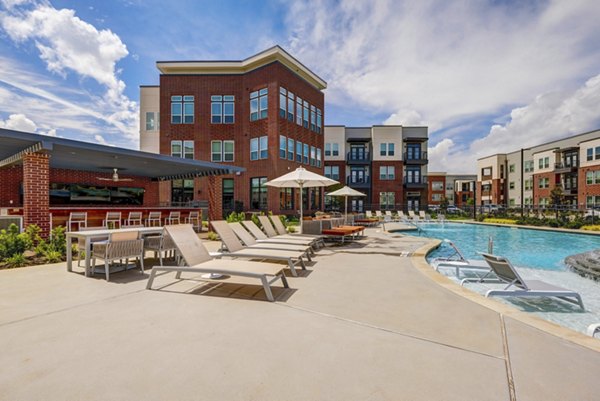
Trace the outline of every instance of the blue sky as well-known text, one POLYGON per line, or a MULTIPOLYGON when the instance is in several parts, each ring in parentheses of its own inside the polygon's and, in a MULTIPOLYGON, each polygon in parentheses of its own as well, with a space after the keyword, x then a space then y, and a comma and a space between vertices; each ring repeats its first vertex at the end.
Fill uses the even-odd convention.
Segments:
POLYGON ((157 60, 243 59, 278 43, 329 83, 326 93, 325 123, 351 126, 379 124, 425 125, 430 128, 430 170, 475 171, 475 158, 600 128, 600 5, 599 1, 509 1, 449 2, 441 0, 406 1, 214 1, 52 1, 0 0, 0 126, 44 134, 137 148, 139 85, 158 84, 157 60))

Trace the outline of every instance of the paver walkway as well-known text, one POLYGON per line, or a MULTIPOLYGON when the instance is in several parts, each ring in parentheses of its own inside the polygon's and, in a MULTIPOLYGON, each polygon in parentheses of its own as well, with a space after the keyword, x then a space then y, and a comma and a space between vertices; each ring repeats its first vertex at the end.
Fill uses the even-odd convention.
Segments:
POLYGON ((292 289, 275 288, 276 303, 266 302, 261 287, 251 280, 248 285, 230 283, 176 282, 170 274, 155 281, 159 291, 145 291, 146 277, 135 270, 115 275, 111 282, 67 272, 63 264, 0 271, 0 400, 461 400, 596 400, 600 391, 600 353, 548 334, 465 298, 435 283, 414 265, 408 254, 426 244, 422 238, 393 238, 375 229, 368 229, 369 238, 353 245, 323 249, 303 277, 289 278, 292 289))

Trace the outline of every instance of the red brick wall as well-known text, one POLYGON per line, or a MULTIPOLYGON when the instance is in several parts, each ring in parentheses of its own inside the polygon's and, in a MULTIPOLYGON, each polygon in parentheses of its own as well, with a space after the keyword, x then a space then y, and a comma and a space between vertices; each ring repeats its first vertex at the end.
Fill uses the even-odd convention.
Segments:
POLYGON ((446 177, 445 175, 428 175, 428 193, 427 200, 429 205, 435 205, 440 204, 440 201, 435 201, 431 198, 433 194, 439 194, 443 197, 445 197, 446 177), (443 187, 441 191, 433 191, 433 182, 441 182, 443 183, 443 187))
POLYGON ((459 207, 467 206, 467 203, 462 200, 463 195, 466 195, 466 199, 473 198, 474 194, 473 195, 473 191, 457 191, 459 192, 455 192, 455 197, 454 202, 455 206, 461 208, 459 207))
POLYGON ((40 226, 40 235, 44 238, 48 237, 50 230, 49 201, 49 155, 44 153, 26 153, 23 157, 23 190, 24 194, 23 201, 23 219, 24 227, 33 224, 40 226))
MULTIPOLYGON (((161 75, 160 80, 161 135, 160 140, 160 153, 170 154, 170 145, 172 140, 195 140, 195 159, 211 160, 210 145, 212 140, 235 140, 235 151, 233 165, 244 167, 248 171, 229 177, 234 178, 235 199, 244 202, 244 208, 248 210, 250 203, 250 179, 254 177, 265 177, 273 179, 297 168, 301 164, 279 158, 279 134, 284 135, 316 147, 323 149, 323 133, 319 134, 279 117, 279 86, 284 87, 324 111, 324 94, 310 85, 281 64, 276 62, 242 75, 161 75), (210 95, 235 95, 235 124, 210 124, 210 95), (172 95, 195 95, 195 116, 193 124, 170 124, 170 99, 172 95), (249 99, 250 93, 265 87, 269 89, 268 100, 268 118, 251 122, 249 99), (250 139, 268 135, 269 146, 267 159, 263 160, 250 161, 250 139)), ((208 179, 199 179, 194 197, 198 200, 209 200, 208 179)), ((279 189, 268 189, 268 209, 279 214, 279 189)), ((302 164, 307 169, 323 175, 323 169, 302 164)), ((221 199, 220 193, 215 198, 221 199)))
POLYGON ((8 207, 12 206, 14 207, 21 206, 20 191, 23 174, 22 166, 18 165, 13 165, 11 166, 0 169, 0 207, 8 207))
POLYGON ((395 192, 395 202, 398 206, 403 203, 403 161, 373 161, 371 166, 372 170, 371 174, 372 202, 374 204, 379 205, 381 201, 380 198, 380 192, 395 192), (395 166, 395 180, 380 180, 380 166, 395 166))
MULTIPOLYGON (((502 179, 491 179, 491 190, 489 195, 487 194, 484 196, 490 196, 491 194, 491 199, 488 203, 495 204, 505 204, 506 200, 502 198, 503 191, 502 186, 503 186, 502 179)), ((476 187, 477 198, 476 201, 478 205, 483 204, 482 195, 483 197, 482 188, 482 182, 478 180, 476 187)))
POLYGON ((546 173, 536 174, 533 175, 533 201, 534 205, 539 205, 539 198, 550 198, 550 192, 555 188, 556 184, 557 174, 550 172, 546 173), (541 178, 548 178, 549 182, 548 188, 539 188, 539 182, 541 178))
POLYGON ((587 196, 600 196, 600 184, 587 184, 586 175, 588 171, 600 171, 600 165, 596 165, 598 166, 583 167, 579 169, 578 174, 578 207, 582 208, 586 207, 587 196))

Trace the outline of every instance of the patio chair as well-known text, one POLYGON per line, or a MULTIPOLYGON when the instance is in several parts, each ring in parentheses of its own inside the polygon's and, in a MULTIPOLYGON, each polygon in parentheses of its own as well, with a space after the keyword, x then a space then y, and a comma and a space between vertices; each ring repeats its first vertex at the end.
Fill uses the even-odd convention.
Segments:
POLYGON ((70 212, 67 227, 67 231, 72 231, 75 225, 75 231, 79 231, 83 228, 87 228, 87 212, 70 212))
POLYGON ((228 251, 222 253, 222 256, 237 257, 253 259, 272 260, 278 260, 287 262, 293 276, 298 276, 295 266, 299 264, 304 271, 306 268, 303 257, 304 252, 300 251, 280 250, 273 250, 245 247, 243 245, 225 221, 212 221, 211 225, 222 241, 222 250, 225 249, 228 251))
POLYGON ((108 241, 94 243, 92 257, 93 261, 92 268, 92 275, 95 273, 96 259, 104 259, 106 281, 109 281, 110 267, 110 263, 116 260, 121 260, 125 259, 125 266, 127 266, 130 258, 139 259, 142 274, 144 271, 143 259, 144 255, 143 239, 140 239, 138 231, 129 231, 125 232, 114 232, 109 235, 108 241))
POLYGON ((485 295, 487 297, 495 296, 510 297, 555 297, 571 303, 579 305, 583 311, 584 307, 580 294, 574 291, 550 284, 540 280, 523 280, 509 260, 503 257, 484 253, 480 253, 498 278, 494 279, 479 280, 477 279, 465 279, 464 282, 475 281, 481 281, 490 282, 495 281, 507 284, 504 289, 496 289, 488 290, 485 295))
POLYGON ((128 217, 125 221, 125 225, 128 226, 142 226, 142 212, 136 212, 138 211, 134 212, 129 212, 128 217))
POLYGON ((156 235, 148 236, 144 237, 144 250, 154 252, 155 258, 158 256, 160 264, 160 266, 163 266, 163 253, 166 253, 165 257, 168 257, 172 251, 174 257, 176 247, 171 237, 167 234, 165 230, 160 235, 156 235))
POLYGON ((165 225, 172 225, 181 224, 181 213, 178 211, 170 211, 169 216, 165 218, 165 225))
MULTIPOLYGON (((77 239, 77 266, 80 266, 81 258, 85 251, 85 241, 77 239)), ((93 254, 93 247, 94 243, 107 241, 110 238, 107 236, 103 238, 93 239, 90 240, 92 246, 91 251, 92 256, 93 254)), ((78 231, 91 231, 95 230, 106 229, 106 227, 81 227, 78 231)))
POLYGON ((105 219, 103 221, 102 225, 110 229, 114 229, 121 228, 121 212, 107 212, 105 219))
POLYGON ((161 226, 162 219, 161 216, 161 212, 159 211, 151 211, 153 212, 149 212, 148 219, 147 217, 145 226, 150 227, 161 226))
POLYGON ((419 217, 424 220, 426 219, 426 216, 425 211, 421 210, 420 212, 419 210, 419 217))
POLYGON ((176 272, 176 279, 181 279, 181 274, 185 272, 196 273, 206 273, 202 278, 206 280, 219 279, 223 276, 232 276, 256 278, 261 282, 267 298, 271 302, 275 301, 270 285, 277 280, 281 280, 284 287, 289 288, 287 280, 283 272, 283 268, 281 264, 235 260, 228 260, 212 259, 210 255, 193 229, 192 225, 186 224, 185 225, 169 226, 165 227, 166 232, 173 241, 182 260, 184 266, 156 266, 152 268, 146 289, 151 289, 155 278, 159 273, 165 274, 171 272, 176 272))
POLYGON ((314 251, 310 245, 284 243, 274 240, 258 241, 238 222, 227 223, 235 234, 242 242, 246 247, 255 248, 285 250, 299 251, 303 252, 309 261, 311 261, 311 254, 314 255, 314 251))
POLYGON ((320 241, 322 242, 322 235, 308 234, 288 234, 286 229, 278 216, 271 216, 274 218, 271 219, 267 216, 258 216, 259 221, 268 237, 273 237, 278 236, 279 238, 306 239, 320 241))
POLYGON ((191 224, 195 231, 200 232, 202 231, 202 220, 201 215, 199 211, 191 211, 185 219, 185 223, 187 224, 191 224))
POLYGON ((291 235, 285 235, 281 236, 277 234, 271 225, 271 229, 273 236, 267 236, 253 221, 249 220, 245 220, 240 223, 255 237, 258 242, 267 240, 272 241, 281 241, 281 243, 308 245, 319 248, 322 242, 318 238, 302 237, 295 237, 291 235))

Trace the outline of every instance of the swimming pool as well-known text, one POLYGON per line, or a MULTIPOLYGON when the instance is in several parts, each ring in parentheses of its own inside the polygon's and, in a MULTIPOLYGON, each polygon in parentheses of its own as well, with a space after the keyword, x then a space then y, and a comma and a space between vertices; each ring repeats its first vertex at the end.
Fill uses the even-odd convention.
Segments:
MULTIPOLYGON (((514 228, 485 225, 454 223, 445 224, 422 224, 417 235, 440 239, 448 239, 454 243, 468 259, 483 259, 476 252, 488 252, 488 239, 493 238, 493 253, 508 258, 518 269, 520 274, 526 279, 537 279, 574 290, 581 294, 586 309, 584 313, 576 307, 557 300, 538 298, 497 298, 520 309, 584 333, 589 324, 600 323, 600 284, 590 279, 584 278, 569 270, 564 263, 565 258, 573 254, 600 249, 600 236, 566 233, 519 228, 514 228)), ((448 256, 454 253, 451 247, 443 244, 439 248, 428 255, 428 260, 441 256, 448 256)), ((498 288, 497 284, 477 284, 467 284, 468 288, 483 294, 491 288, 498 288)), ((458 282, 454 275, 453 269, 439 269, 441 273, 458 282)))

